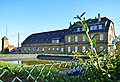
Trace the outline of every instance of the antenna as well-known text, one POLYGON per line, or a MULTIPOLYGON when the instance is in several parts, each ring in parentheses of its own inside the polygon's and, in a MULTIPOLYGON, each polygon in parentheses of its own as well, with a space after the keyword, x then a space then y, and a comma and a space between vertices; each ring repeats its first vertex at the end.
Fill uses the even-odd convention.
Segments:
POLYGON ((18 31, 18 48, 19 46, 19 38, 20 40, 19 35, 20 35, 18 31))
POLYGON ((6 38, 7 36, 7 24, 6 26, 6 38))

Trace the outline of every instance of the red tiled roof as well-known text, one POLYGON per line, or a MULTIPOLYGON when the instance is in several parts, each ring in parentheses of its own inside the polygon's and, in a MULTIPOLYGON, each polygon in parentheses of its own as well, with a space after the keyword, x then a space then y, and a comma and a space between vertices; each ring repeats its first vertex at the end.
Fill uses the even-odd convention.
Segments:
POLYGON ((9 48, 14 48, 14 45, 8 45, 9 48))

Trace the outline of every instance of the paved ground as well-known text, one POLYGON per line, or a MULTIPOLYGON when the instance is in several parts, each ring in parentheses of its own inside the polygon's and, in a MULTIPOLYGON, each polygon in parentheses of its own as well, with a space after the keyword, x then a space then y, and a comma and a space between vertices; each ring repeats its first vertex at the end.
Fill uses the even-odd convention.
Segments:
POLYGON ((0 60, 18 60, 31 59, 36 59, 36 56, 0 56, 0 60))

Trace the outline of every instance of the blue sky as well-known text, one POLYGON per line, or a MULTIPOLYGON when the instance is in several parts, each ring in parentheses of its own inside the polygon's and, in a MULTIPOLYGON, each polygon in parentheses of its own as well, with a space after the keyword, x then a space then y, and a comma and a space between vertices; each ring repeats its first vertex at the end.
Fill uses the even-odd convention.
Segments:
MULTIPOLYGON (((34 33, 49 31, 63 29, 65 29, 69 27, 69 22, 73 22, 78 21, 72 18, 80 14, 84 12, 86 12, 86 13, 85 17, 90 18, 95 18, 99 12, 101 15, 101 17, 105 17, 105 16, 112 20, 115 24, 115 29, 116 35, 119 35, 120 33, 120 28, 119 30, 120 24, 120 0, 80 0, 0 0, 0 39, 4 36, 6 35, 6 34, 5 30, 7 25, 8 32, 9 44, 13 44, 13 45, 17 46, 17 37, 18 31, 20 34, 20 43, 22 43, 25 38, 31 34, 34 33)), ((2 46, 1 42, 0 40, 0 46, 1 44, 2 46)))

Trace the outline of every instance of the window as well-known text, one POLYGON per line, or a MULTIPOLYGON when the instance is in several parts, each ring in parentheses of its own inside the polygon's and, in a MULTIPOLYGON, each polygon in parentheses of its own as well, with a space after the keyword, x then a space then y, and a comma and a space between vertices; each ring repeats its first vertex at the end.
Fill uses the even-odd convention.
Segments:
POLYGON ((103 46, 99 46, 99 52, 103 50, 103 46))
POLYGON ((52 40, 52 43, 54 43, 54 40, 52 40))
POLYGON ((94 30, 94 27, 92 26, 90 26, 90 30, 94 30))
POLYGON ((75 52, 78 52, 78 46, 75 46, 75 52))
POLYGON ((63 50, 65 49, 61 48, 61 52, 65 51, 63 50))
POLYGON ((53 52, 55 49, 56 48, 52 48, 53 52))
POLYGON ((42 52, 44 52, 44 48, 42 48, 42 52))
POLYGON ((68 42, 71 42, 71 38, 72 37, 68 36, 68 42))
POLYGON ((90 50, 93 52, 94 52, 93 47, 94 46, 90 46, 90 50))
POLYGON ((101 28, 102 30, 102 25, 98 25, 100 30, 101 28))
POLYGON ((71 50, 71 47, 69 45, 68 47, 68 51, 70 54, 71 50))
POLYGON ((78 36, 75 36, 75 42, 78 42, 78 36))
POLYGON ((56 43, 59 43, 59 40, 56 40, 56 43))
POLYGON ((80 28, 78 26, 77 31, 78 32, 80 32, 80 28))
POLYGON ((104 40, 104 34, 100 34, 100 40, 104 40))
POLYGON ((82 52, 85 52, 86 48, 86 46, 82 46, 82 52))
POLYGON ((91 34, 90 37, 92 39, 94 35, 95 34, 91 34))
POLYGON ((50 50, 50 48, 47 49, 50 50))
POLYGON ((60 48, 56 48, 57 52, 59 49, 60 48))
POLYGON ((30 51, 30 48, 28 48, 28 51, 30 51))
POLYGON ((36 51, 39 51, 39 48, 37 46, 36 51))
POLYGON ((97 25, 94 25, 94 30, 97 30, 97 25))
POLYGON ((83 42, 87 40, 86 39, 85 36, 82 36, 82 40, 83 42))
POLYGON ((26 51, 26 48, 24 48, 24 51, 26 51))
POLYGON ((31 49, 34 51, 34 48, 31 49))
POLYGON ((82 27, 82 31, 85 31, 84 27, 82 27))

